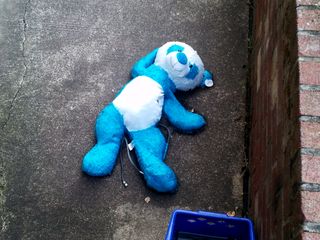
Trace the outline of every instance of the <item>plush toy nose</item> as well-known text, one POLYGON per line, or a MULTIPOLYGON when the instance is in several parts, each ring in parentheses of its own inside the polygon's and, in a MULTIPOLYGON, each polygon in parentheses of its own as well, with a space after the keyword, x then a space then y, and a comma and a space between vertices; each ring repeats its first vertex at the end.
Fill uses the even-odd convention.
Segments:
POLYGON ((179 63, 184 65, 187 64, 188 60, 186 55, 184 53, 180 52, 178 53, 177 54, 177 58, 179 62, 179 63))

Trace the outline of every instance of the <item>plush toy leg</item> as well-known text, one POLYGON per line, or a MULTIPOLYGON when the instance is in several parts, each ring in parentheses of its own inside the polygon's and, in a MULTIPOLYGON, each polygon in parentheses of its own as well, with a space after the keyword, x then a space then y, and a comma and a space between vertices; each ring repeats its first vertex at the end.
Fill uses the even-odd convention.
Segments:
POLYGON ((174 192, 177 188, 177 182, 176 177, 174 173, 163 161, 165 156, 166 148, 166 142, 161 132, 158 128, 154 127, 143 130, 130 132, 130 137, 132 138, 134 146, 138 159, 140 167, 144 173, 144 177, 146 181, 148 186, 160 192, 174 192))
POLYGON ((119 112, 116 109, 112 103, 102 110, 98 117, 96 121, 96 133, 97 143, 85 156, 83 160, 82 170, 89 175, 94 176, 104 176, 110 174, 115 164, 119 150, 120 146, 124 133, 124 126, 123 119, 119 112))

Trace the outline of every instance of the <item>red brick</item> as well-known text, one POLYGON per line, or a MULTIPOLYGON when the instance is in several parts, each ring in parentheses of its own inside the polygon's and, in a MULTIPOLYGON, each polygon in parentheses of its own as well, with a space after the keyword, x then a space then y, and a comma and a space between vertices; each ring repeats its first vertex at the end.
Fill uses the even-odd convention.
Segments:
POLYGON ((314 233, 304 232, 302 235, 302 240, 320 240, 320 234, 316 233, 314 233))
POLYGON ((299 63, 300 79, 300 83, 303 84, 316 85, 320 85, 320 62, 301 62, 299 63))
POLYGON ((320 10, 312 10, 298 9, 297 14, 298 12, 298 29, 301 30, 312 30, 319 31, 320 29, 320 10))
POLYGON ((320 156, 305 155, 301 155, 301 177, 303 182, 318 183, 320 183, 320 156))
POLYGON ((320 6, 320 0, 297 0, 297 5, 316 5, 320 6))
POLYGON ((301 91, 300 94, 300 111, 301 115, 305 115, 320 116, 320 91, 301 91))
POLYGON ((301 199, 302 211, 304 215, 306 221, 317 222, 319 222, 320 220, 320 214, 319 216, 320 208, 320 192, 314 192, 302 191, 301 194, 301 199))
POLYGON ((313 148, 320 148, 320 123, 314 122, 301 122, 301 143, 302 147, 313 148))
POLYGON ((312 35, 298 34, 299 56, 307 56, 320 57, 320 35, 312 35))

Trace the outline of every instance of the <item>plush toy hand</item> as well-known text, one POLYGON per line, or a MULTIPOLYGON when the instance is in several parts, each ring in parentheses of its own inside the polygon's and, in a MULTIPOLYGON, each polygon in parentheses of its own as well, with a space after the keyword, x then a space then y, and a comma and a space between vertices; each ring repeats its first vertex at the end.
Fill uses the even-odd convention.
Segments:
POLYGON ((144 75, 146 71, 146 69, 154 63, 154 60, 158 51, 158 47, 151 52, 149 53, 148 54, 137 61, 134 65, 131 71, 131 74, 132 78, 136 78, 135 77, 144 75))
POLYGON ((213 74, 211 73, 207 70, 206 69, 203 75, 203 78, 201 83, 201 87, 203 88, 208 87, 213 87, 214 85, 214 83, 213 74))
POLYGON ((192 133, 197 130, 198 130, 203 127, 206 123, 204 119, 201 115, 187 111, 179 102, 175 97, 173 93, 169 92, 165 99, 164 104, 164 112, 167 118, 172 125, 179 130, 185 133, 192 133))

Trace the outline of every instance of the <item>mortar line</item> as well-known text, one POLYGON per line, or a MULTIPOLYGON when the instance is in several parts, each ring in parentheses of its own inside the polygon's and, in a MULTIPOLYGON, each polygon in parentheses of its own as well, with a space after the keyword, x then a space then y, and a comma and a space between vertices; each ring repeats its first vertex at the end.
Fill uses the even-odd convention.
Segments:
POLYGON ((300 116, 300 121, 307 122, 319 122, 320 124, 320 116, 307 115, 304 115, 300 116))
POLYGON ((318 36, 320 35, 320 31, 314 30, 308 30, 298 29, 297 33, 299 34, 297 35, 312 36, 318 36))
POLYGON ((316 192, 320 192, 320 184, 318 183, 312 183, 306 182, 302 182, 300 185, 300 189, 301 191, 316 192))
POLYGON ((315 4, 307 5, 301 4, 296 6, 297 10, 320 10, 320 6, 318 5, 313 5, 315 4))
POLYGON ((304 84, 300 84, 300 87, 299 87, 301 91, 320 91, 320 85, 312 85, 304 84))
POLYGON ((320 149, 310 148, 301 148, 301 155, 307 155, 316 156, 320 156, 320 149))
POLYGON ((320 57, 308 56, 301 56, 298 58, 300 62, 320 62, 320 57))
POLYGON ((305 232, 320 233, 320 223, 318 222, 305 221, 303 224, 303 229, 305 232))

